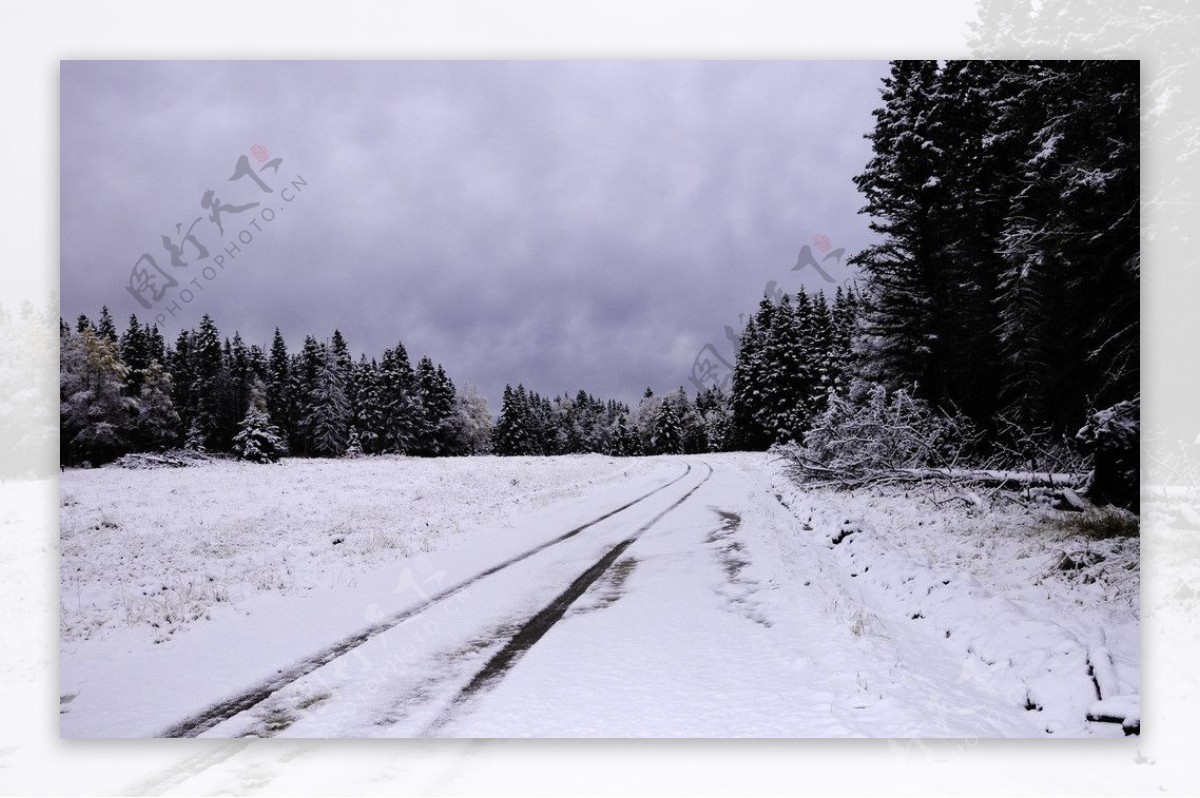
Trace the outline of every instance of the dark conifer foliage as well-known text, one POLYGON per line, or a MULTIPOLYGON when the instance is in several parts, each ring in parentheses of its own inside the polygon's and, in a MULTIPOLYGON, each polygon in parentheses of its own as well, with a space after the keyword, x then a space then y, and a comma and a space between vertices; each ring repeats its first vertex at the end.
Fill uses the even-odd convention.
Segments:
POLYGON ((854 288, 837 288, 832 306, 824 294, 810 295, 803 291, 793 296, 783 295, 777 304, 765 297, 744 328, 733 374, 731 420, 732 429, 726 433, 733 449, 764 450, 773 444, 801 441, 813 418, 824 411, 829 391, 846 392, 850 383, 851 345, 860 301, 854 288))
POLYGON ((875 155, 855 180, 868 201, 864 209, 882 240, 852 258, 867 277, 859 375, 888 386, 916 385, 919 396, 937 406, 958 408, 984 428, 994 428, 997 413, 1026 426, 1074 432, 1089 409, 1133 398, 1138 390, 1139 167, 1138 158, 1138 63, 1107 61, 1000 62, 994 61, 894 61, 870 138, 875 155))

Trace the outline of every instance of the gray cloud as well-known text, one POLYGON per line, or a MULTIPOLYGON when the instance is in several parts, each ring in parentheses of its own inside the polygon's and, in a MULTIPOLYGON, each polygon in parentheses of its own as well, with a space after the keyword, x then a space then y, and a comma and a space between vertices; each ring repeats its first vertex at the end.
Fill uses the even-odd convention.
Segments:
MULTIPOLYGON (((280 214, 164 327, 169 338, 208 311, 224 332, 265 344, 277 324, 293 346, 309 331, 324 338, 339 326, 355 350, 375 355, 402 339, 414 358, 426 353, 444 364, 455 381, 477 383, 495 403, 505 382, 519 382, 548 394, 583 389, 633 402, 647 384, 661 391, 686 383, 694 354, 709 341, 728 351, 722 328, 755 306, 768 279, 788 290, 822 285, 813 273, 789 271, 801 246, 821 232, 852 253, 870 240, 852 179, 869 157, 866 133, 886 64, 868 62, 67 62, 62 65, 62 307, 66 319, 107 304, 122 323, 130 311, 153 320, 124 290, 131 265, 145 251, 167 266, 159 237, 201 215, 200 196, 211 187, 225 202, 264 200, 280 214), (309 184, 291 204, 260 194, 246 181, 227 183, 236 160, 256 143, 284 159, 274 186, 300 174, 309 184)), ((215 255, 221 239, 206 219, 196 230, 215 255)), ((245 225, 228 214, 226 243, 245 225)), ((175 274, 197 277, 204 260, 175 274)))

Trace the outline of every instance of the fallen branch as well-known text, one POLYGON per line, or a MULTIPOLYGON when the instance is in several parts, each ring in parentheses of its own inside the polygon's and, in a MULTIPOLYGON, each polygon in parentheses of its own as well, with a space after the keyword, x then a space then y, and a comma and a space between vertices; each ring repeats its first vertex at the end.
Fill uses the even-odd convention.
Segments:
POLYGON ((1042 472, 984 469, 916 468, 885 469, 826 466, 795 455, 788 469, 790 474, 800 482, 848 490, 865 487, 906 484, 929 484, 951 486, 976 486, 981 488, 1019 490, 1031 488, 1047 488, 1074 491, 1087 483, 1087 474, 1065 473, 1054 474, 1042 472))

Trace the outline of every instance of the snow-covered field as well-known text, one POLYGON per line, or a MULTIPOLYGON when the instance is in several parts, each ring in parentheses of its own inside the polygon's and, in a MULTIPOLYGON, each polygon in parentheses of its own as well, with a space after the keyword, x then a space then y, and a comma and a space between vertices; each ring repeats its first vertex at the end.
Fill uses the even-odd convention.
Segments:
POLYGON ((978 509, 937 495, 811 492, 792 485, 769 454, 630 459, 598 457, 291 461, 273 467, 221 462, 181 469, 72 471, 62 475, 62 733, 67 736, 152 736, 256 685, 273 684, 258 701, 203 728, 210 736, 1069 736, 1121 736, 1121 724, 1088 722, 1088 712, 1136 718, 1139 677, 1137 540, 1084 540, 1015 505, 978 509), (596 578, 502 668, 495 663, 572 582, 623 541, 632 540, 596 578), (313 655, 374 624, 379 631, 318 662, 313 655), (443 590, 511 561, 457 593, 427 606, 443 590), (596 524, 521 560, 515 558, 591 520, 596 524), (645 499, 605 519, 596 519, 657 489, 645 499), (418 609, 392 627, 380 621, 418 609))
POLYGON ((334 461, 290 459, 270 467, 228 460, 184 468, 71 470, 61 482, 62 640, 86 639, 109 630, 133 627, 159 643, 189 624, 230 608, 236 613, 248 599, 269 594, 286 596, 351 587, 368 571, 443 547, 464 531, 487 525, 510 525, 534 511, 594 489, 657 471, 663 464, 653 459, 611 459, 596 455, 557 459, 529 458, 416 459, 389 457, 334 461))

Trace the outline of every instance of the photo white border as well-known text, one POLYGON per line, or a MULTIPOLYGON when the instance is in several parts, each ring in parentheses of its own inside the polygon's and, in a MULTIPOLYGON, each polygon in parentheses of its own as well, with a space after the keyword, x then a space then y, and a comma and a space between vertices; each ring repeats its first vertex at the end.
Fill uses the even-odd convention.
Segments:
MULTIPOLYGON (((589 794, 1145 794, 1200 790, 1200 772, 1193 750, 1200 735, 1200 641, 1194 617, 1155 580, 1166 569, 1200 586, 1200 546, 1147 520, 1143 533, 1143 736, 1124 740, 941 741, 912 744, 885 740, 704 741, 63 741, 57 729, 58 485, 52 480, 31 484, 20 501, 3 508, 0 528, 0 794, 210 793, 589 794)), ((970 57, 988 48, 970 39, 976 4, 964 0, 801 3, 778 0, 706 0, 574 2, 570 0, 371 2, 284 1, 182 3, 51 1, 7 5, 0 40, 6 123, 0 129, 5 190, 0 198, 0 237, 6 248, 0 295, 10 308, 27 297, 40 305, 58 290, 58 60, 98 58, 302 59, 481 58, 694 58, 803 59, 923 57, 970 57)), ((1155 308, 1179 308, 1178 296, 1199 297, 1200 269, 1171 213, 1173 196, 1155 190, 1178 164, 1161 160, 1150 121, 1144 154, 1145 208, 1147 278, 1143 285, 1147 425, 1184 430, 1192 420, 1153 402, 1156 380, 1170 367, 1195 370, 1194 343, 1171 333, 1178 318, 1155 308)), ((1069 19, 1062 49, 995 36, 989 55, 1053 57, 1105 54, 1142 59, 1147 84, 1161 77, 1159 38, 1188 54, 1170 89, 1193 99, 1200 83, 1196 40, 1181 29, 1131 31, 1107 44, 1111 19, 1069 19)))

